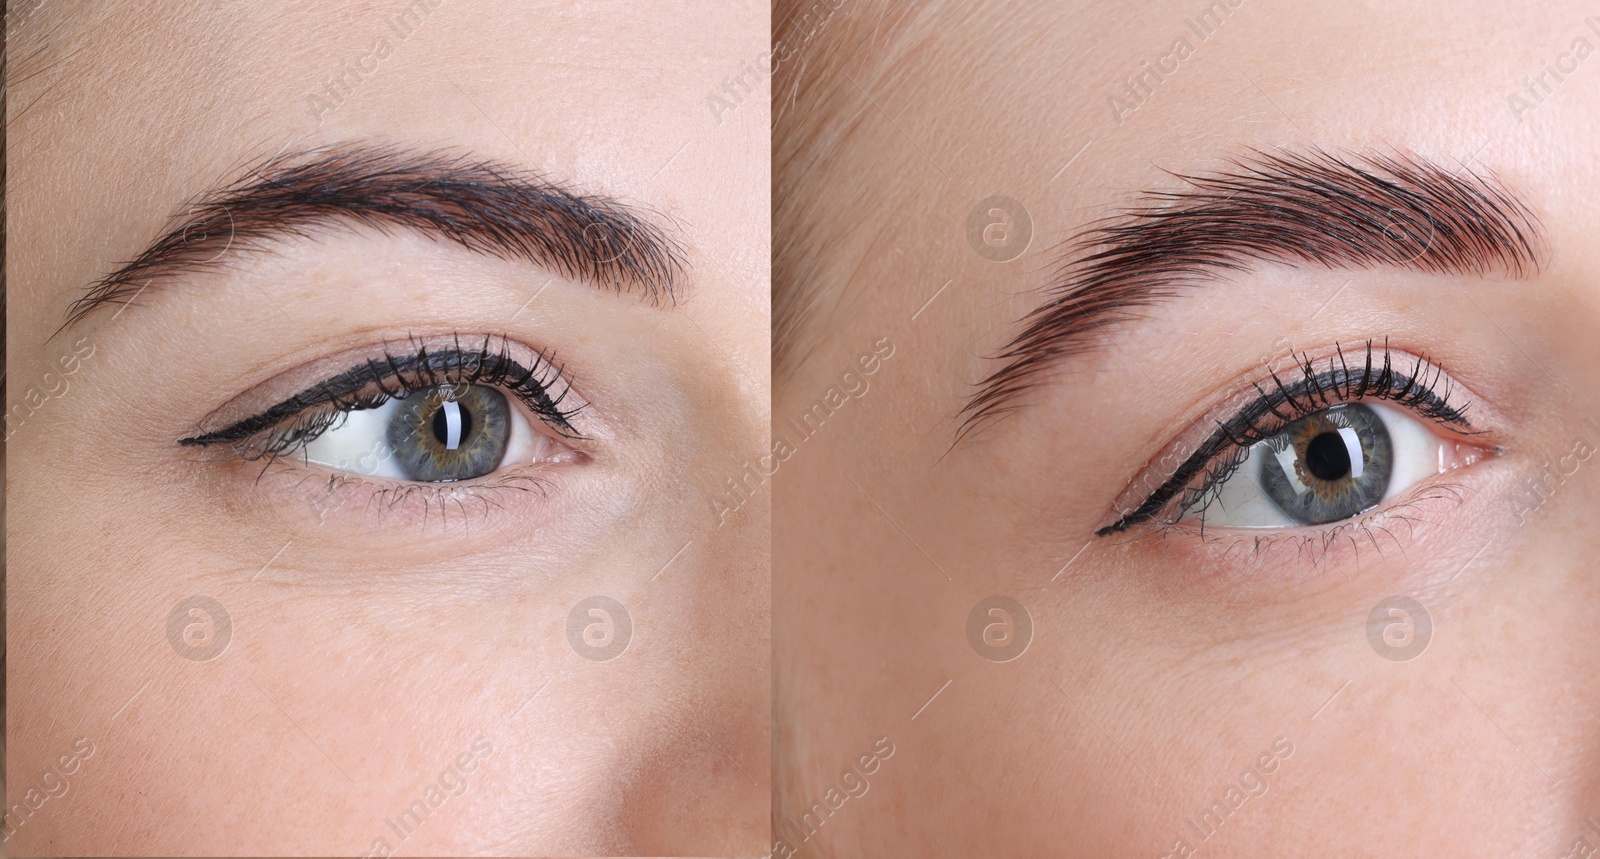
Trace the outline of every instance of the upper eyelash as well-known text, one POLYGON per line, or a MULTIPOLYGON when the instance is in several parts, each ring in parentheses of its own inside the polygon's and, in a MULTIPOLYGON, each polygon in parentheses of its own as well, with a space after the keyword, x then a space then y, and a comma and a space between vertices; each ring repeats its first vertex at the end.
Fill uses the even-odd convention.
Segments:
POLYGON ((185 446, 235 445, 245 459, 275 458, 304 445, 340 425, 351 411, 378 407, 397 395, 447 384, 485 384, 503 387, 565 438, 582 438, 570 422, 583 408, 582 404, 568 409, 562 406, 573 388, 564 384, 554 397, 549 393, 563 377, 564 365, 556 364, 554 353, 538 352, 539 360, 529 369, 510 356, 509 343, 504 338, 486 337, 477 349, 463 349, 458 335, 452 348, 430 351, 425 344, 412 340, 413 353, 397 356, 386 346, 383 358, 373 358, 274 405, 260 413, 219 430, 179 440, 185 446), (274 429, 279 428, 255 446, 243 444, 274 429), (293 419, 319 407, 327 407, 298 422, 293 419))
POLYGON ((1307 352, 1295 358, 1300 379, 1286 383, 1274 371, 1268 370, 1276 390, 1264 391, 1259 383, 1252 384, 1260 396, 1226 421, 1217 421, 1218 429, 1208 436, 1162 485, 1114 523, 1095 531, 1096 536, 1108 536, 1154 518, 1169 506, 1180 491, 1188 494, 1178 503, 1178 513, 1194 508, 1241 464, 1249 447, 1270 437, 1292 421, 1335 404, 1353 402, 1367 397, 1391 400, 1434 422, 1468 431, 1467 406, 1451 404, 1453 385, 1441 370, 1419 355, 1410 373, 1393 368, 1387 338, 1383 341, 1381 366, 1374 367, 1374 341, 1367 340, 1365 362, 1353 371, 1340 345, 1327 360, 1327 369, 1319 373, 1307 352), (1190 486, 1210 466, 1210 472, 1199 486, 1190 486), (1289 414, 1278 411, 1281 406, 1287 406, 1289 414), (1444 391, 1436 390, 1443 379, 1444 391))

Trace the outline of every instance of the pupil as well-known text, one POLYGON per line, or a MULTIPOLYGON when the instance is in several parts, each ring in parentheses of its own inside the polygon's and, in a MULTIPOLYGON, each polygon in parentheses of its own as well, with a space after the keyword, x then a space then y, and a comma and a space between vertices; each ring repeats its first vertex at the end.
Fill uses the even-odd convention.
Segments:
MULTIPOLYGON (((433 434, 441 447, 447 445, 449 436, 448 431, 448 421, 445 408, 441 407, 436 411, 431 423, 433 434)), ((457 403, 461 426, 459 438, 461 444, 464 445, 469 437, 472 424, 470 412, 464 407, 457 403)))
POLYGON ((1351 473, 1351 464, 1348 449, 1342 437, 1337 433, 1324 433, 1315 437, 1307 446, 1305 457, 1306 467, 1313 476, 1324 481, 1335 481, 1351 473))

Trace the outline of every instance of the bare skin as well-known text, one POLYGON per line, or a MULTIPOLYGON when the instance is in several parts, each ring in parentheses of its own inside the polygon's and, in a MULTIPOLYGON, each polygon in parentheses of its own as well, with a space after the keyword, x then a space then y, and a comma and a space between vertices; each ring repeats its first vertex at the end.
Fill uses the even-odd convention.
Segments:
POLYGON ((45 5, 17 24, 11 65, 8 358, 14 419, 8 421, 8 852, 90 855, 720 855, 765 850, 769 789, 769 495, 720 520, 710 499, 768 441, 768 113, 762 99, 713 117, 705 96, 768 44, 766 7, 666 11, 509 3, 446 3, 395 29, 405 4, 45 5), (85 286, 140 250, 193 197, 276 153, 358 141, 466 151, 636 205, 681 242, 688 266, 676 306, 656 306, 520 262, 480 255, 409 231, 327 229, 150 290, 122 313, 111 307, 56 335, 85 286), (586 459, 549 468, 542 490, 432 506, 330 502, 318 479, 197 457, 176 443, 233 398, 344 349, 453 333, 498 336, 559 355, 591 408, 586 459), (569 639, 569 613, 596 594, 620 602, 633 624, 626 650, 605 662, 584 657, 569 639), (197 594, 217 601, 232 623, 226 648, 200 661, 179 651, 218 636, 215 616, 168 627, 174 607, 197 594), (335 100, 324 81, 357 62, 363 69, 335 100), (364 59, 381 38, 386 57, 364 59))
MULTIPOLYGON (((1369 9, 1353 17, 1340 5, 1244 3, 1207 39, 1185 25, 1202 7, 1000 4, 973 11, 938 7, 841 61, 877 108, 844 82, 841 112, 854 119, 846 143, 812 162, 803 191, 824 250, 810 287, 823 293, 795 364, 779 374, 773 426, 796 447, 777 477, 774 548, 779 790, 774 810, 778 854, 803 856, 1568 855, 1582 837, 1599 846, 1600 767, 1597 595, 1600 417, 1600 255, 1592 236, 1600 215, 1600 58, 1576 59, 1575 39, 1600 47, 1580 2, 1369 9), (1449 166, 1475 158, 1535 209, 1548 251, 1537 274, 1522 280, 1261 265, 1149 309, 1092 353, 1063 363, 1017 412, 958 445, 959 410, 1051 280, 1061 240, 1148 188, 1173 188, 1172 176, 1278 146, 1366 152, 1394 147, 1449 166), (1251 536, 1096 536, 1118 495, 1171 437, 1269 358, 1385 337, 1431 356, 1465 386, 1501 451, 1434 480, 1457 490, 1352 539, 1254 544, 1251 536), (1032 245, 1008 264, 980 257, 965 233, 969 211, 989 195, 1013 196, 1032 214, 1032 245), (984 659, 966 635, 969 612, 993 594, 1022 602, 1034 626, 1027 650, 1009 663, 984 659), (1410 660, 1387 659, 1368 639, 1368 613, 1394 594, 1421 602, 1433 624, 1429 646, 1410 660), (841 382, 841 374, 882 339, 895 351, 821 427, 804 436, 791 424, 841 382), (1127 109, 1107 101, 1186 33, 1193 54, 1127 109), (878 736, 894 743, 863 795, 814 810, 878 736), (1572 71, 1525 111, 1510 98, 1557 60, 1572 71), (1221 801, 1220 824, 1190 825, 1221 801)), ((878 10, 859 6, 849 26, 872 31, 878 10)))

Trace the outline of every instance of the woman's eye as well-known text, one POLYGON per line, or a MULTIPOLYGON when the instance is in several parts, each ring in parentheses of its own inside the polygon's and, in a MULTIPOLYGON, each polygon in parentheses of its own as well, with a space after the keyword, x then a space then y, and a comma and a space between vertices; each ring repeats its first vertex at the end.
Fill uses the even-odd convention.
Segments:
POLYGON ((1377 403, 1359 403, 1334 406, 1297 418, 1269 437, 1246 448, 1238 463, 1204 491, 1204 500, 1190 509, 1183 521, 1210 526, 1242 528, 1279 528, 1326 524, 1355 517, 1410 489, 1422 480, 1465 463, 1471 454, 1433 432, 1421 421, 1402 410, 1377 403))
POLYGON ((446 384, 393 396, 377 407, 351 411, 338 426, 328 429, 302 446, 300 454, 304 461, 366 476, 421 482, 448 482, 468 480, 490 474, 509 463, 549 461, 557 454, 560 443, 531 429, 528 422, 498 389, 482 385, 446 384))
POLYGON ((496 389, 477 385, 443 385, 394 396, 377 407, 350 411, 341 424, 327 430, 303 445, 300 455, 305 461, 368 476, 424 482, 444 482, 465 480, 491 473, 505 462, 515 428, 523 419, 513 415, 504 395, 496 389))
POLYGON ((364 349, 351 354, 345 371, 324 376, 315 365, 296 370, 245 395, 260 412, 178 441, 185 446, 216 449, 223 459, 250 462, 296 461, 358 476, 414 483, 450 483, 467 481, 524 466, 584 461, 581 435, 571 421, 586 406, 573 392, 571 382, 548 356, 497 336, 486 336, 476 348, 461 348, 459 335, 435 344, 413 339, 403 351, 385 346, 380 357, 364 349))

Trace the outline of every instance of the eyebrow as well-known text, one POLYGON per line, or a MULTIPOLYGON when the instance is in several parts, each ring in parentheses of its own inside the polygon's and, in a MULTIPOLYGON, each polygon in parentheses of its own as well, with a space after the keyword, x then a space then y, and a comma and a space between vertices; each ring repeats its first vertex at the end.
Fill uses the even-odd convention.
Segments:
POLYGON ((534 172, 448 150, 415 152, 392 146, 357 145, 324 148, 272 157, 232 184, 201 194, 160 236, 133 259, 91 284, 86 294, 70 306, 65 329, 102 306, 129 303, 149 285, 223 266, 232 252, 263 250, 275 239, 312 237, 314 228, 334 225, 413 230, 483 254, 532 263, 618 293, 637 292, 654 305, 675 303, 674 288, 686 265, 679 242, 636 209, 610 197, 582 193, 534 172))
POLYGON ((1001 366, 980 382, 960 413, 957 441, 1016 410, 1062 361, 1106 345, 1105 326, 1135 321, 1139 310, 1180 296, 1189 289, 1266 262, 1353 269, 1396 268, 1435 274, 1487 276, 1498 272, 1520 279, 1537 272, 1542 251, 1539 223, 1530 208, 1492 177, 1463 167, 1455 173, 1413 155, 1341 155, 1315 150, 1303 153, 1250 153, 1221 172, 1197 175, 1169 174, 1185 183, 1179 190, 1145 191, 1137 204, 1091 224, 1064 242, 1060 265, 1045 303, 1020 320, 1020 330, 995 357, 1001 366))

